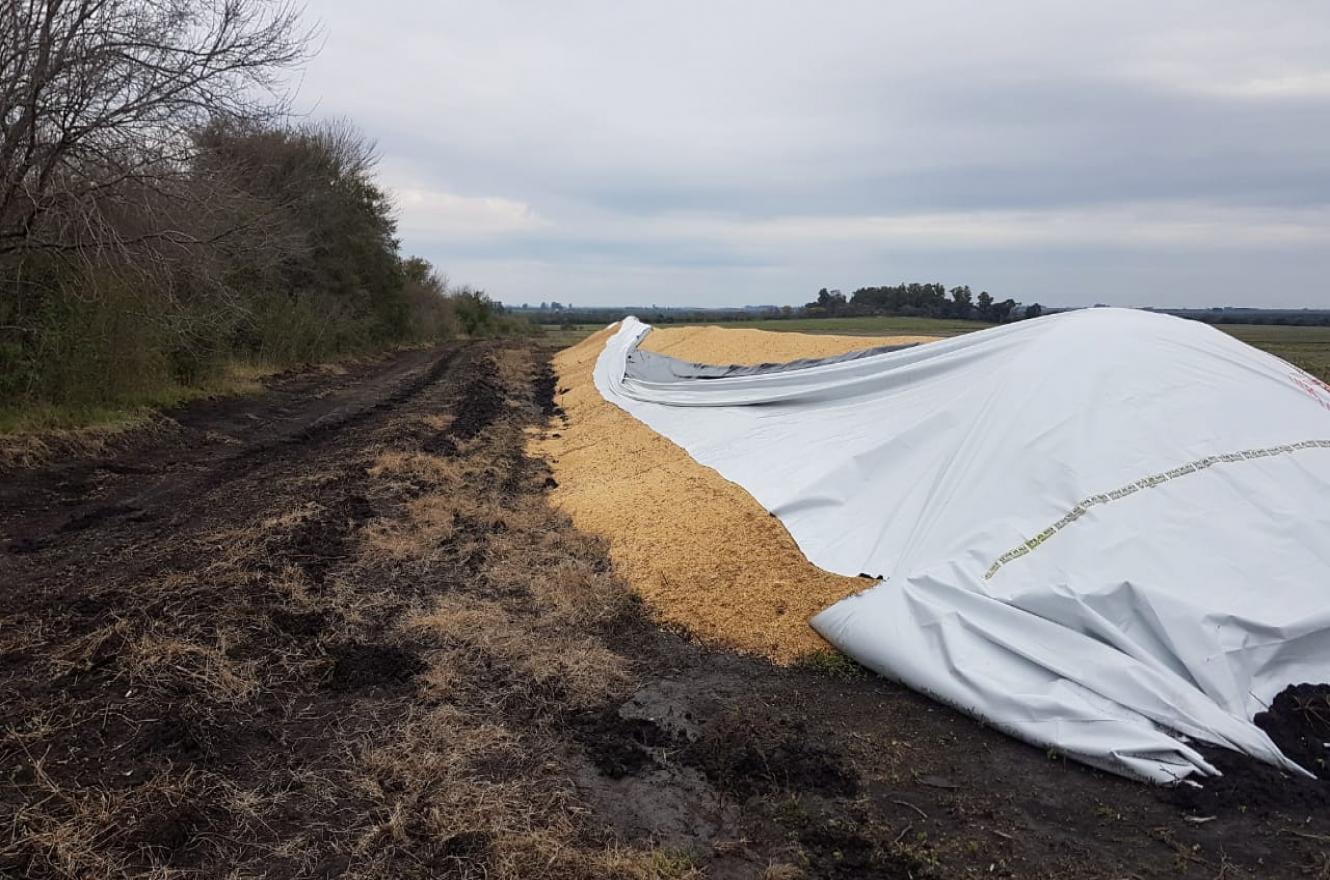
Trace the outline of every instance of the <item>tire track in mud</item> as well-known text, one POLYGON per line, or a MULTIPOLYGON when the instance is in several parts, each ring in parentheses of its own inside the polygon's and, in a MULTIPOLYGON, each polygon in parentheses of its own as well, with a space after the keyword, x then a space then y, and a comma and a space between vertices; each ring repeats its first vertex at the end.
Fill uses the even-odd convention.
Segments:
MULTIPOLYGON (((7 565, 7 589, 0 597, 0 679, 10 696, 0 710, 0 809, 16 817, 16 833, 29 830, 28 846, 0 844, 0 873, 16 870, 24 876, 67 876, 198 868, 207 837, 235 820, 225 805, 227 790, 261 791, 271 777, 328 764, 350 744, 394 728, 381 713, 400 715, 422 669, 421 645, 394 632, 393 622, 409 600, 344 574, 356 562, 358 533, 377 515, 366 472, 381 442, 412 431, 419 418, 446 412, 466 395, 452 371, 459 358, 473 366, 475 351, 452 348, 395 381, 358 389, 354 399, 278 436, 260 436, 238 452, 223 445, 210 468, 195 460, 150 488, 74 514, 76 525, 24 554, 22 571, 7 565), (40 852, 46 834, 62 834, 76 843, 81 832, 106 843, 53 860, 40 852), (117 827, 95 826, 80 805, 100 787, 120 814, 117 827), (154 504, 177 503, 187 509, 165 524, 121 514, 151 495, 154 504), (55 728, 42 726, 52 712, 62 718, 55 728)), ((368 815, 368 807, 347 796, 336 810, 368 815)))
MULTIPOLYGON (((5 523, 5 555, 12 559, 57 546, 62 538, 79 532, 125 533, 127 541, 139 535, 138 524, 155 523, 158 533, 169 533, 187 527, 209 494, 264 467, 279 466, 293 455, 305 455, 339 434, 398 407, 447 374, 462 350, 455 346, 431 355, 426 367, 407 368, 402 376, 390 367, 384 376, 372 375, 368 382, 331 395, 332 405, 315 406, 292 426, 257 401, 249 430, 255 437, 178 455, 181 439, 172 437, 162 444, 149 441, 110 460, 96 463, 91 469, 123 477, 102 498, 82 498, 79 493, 61 503, 51 503, 32 491, 24 498, 21 486, 8 490, 0 500, 0 522, 5 523), (263 435, 264 427, 276 427, 276 434, 263 435)), ((235 423, 226 417, 244 403, 225 400, 187 407, 180 420, 190 426, 185 443, 210 440, 216 427, 235 423)), ((410 367, 419 354, 412 352, 405 359, 410 367)), ((5 570, 5 559, 0 556, 0 574, 5 570)))

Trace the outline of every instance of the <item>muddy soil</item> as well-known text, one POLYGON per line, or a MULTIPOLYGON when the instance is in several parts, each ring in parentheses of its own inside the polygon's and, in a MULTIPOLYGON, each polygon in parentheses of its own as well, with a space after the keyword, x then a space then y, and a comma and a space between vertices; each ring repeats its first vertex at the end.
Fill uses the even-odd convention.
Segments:
MULTIPOLYGON (((198 403, 170 415, 174 428, 145 435, 106 457, 4 475, 0 498, 0 875, 20 877, 778 877, 1330 877, 1330 815, 1323 782, 1303 782, 1221 755, 1229 776, 1202 789, 1150 789, 1025 746, 904 689, 835 661, 790 669, 711 648, 657 623, 615 576, 598 541, 578 533, 545 502, 549 469, 525 456, 525 431, 561 428, 545 351, 514 341, 407 353, 342 374, 288 374, 260 397, 198 403)), ((1308 685, 1282 694, 1261 724, 1308 764, 1325 758, 1327 689, 1308 685)))

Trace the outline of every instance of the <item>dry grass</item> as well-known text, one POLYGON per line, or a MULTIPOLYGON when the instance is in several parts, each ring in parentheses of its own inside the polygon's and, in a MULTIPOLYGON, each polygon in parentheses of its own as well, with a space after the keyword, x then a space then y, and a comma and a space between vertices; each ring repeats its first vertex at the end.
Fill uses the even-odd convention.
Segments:
POLYGON ((108 440, 132 430, 137 431, 158 422, 171 423, 159 411, 204 397, 254 394, 263 390, 263 380, 278 372, 278 368, 264 364, 236 361, 227 363, 216 375, 197 385, 181 385, 171 382, 135 395, 132 400, 121 403, 58 404, 25 402, 0 408, 0 467, 13 466, 31 467, 49 460, 56 454, 101 454, 108 440))
MULTIPOLYGON (((571 708, 582 708, 622 694, 628 680, 626 662, 589 634, 631 610, 632 599, 602 566, 599 546, 557 521, 539 493, 500 493, 501 463, 511 453, 490 434, 481 434, 472 454, 458 459, 423 453, 384 452, 370 471, 372 476, 430 486, 430 491, 403 504, 402 516, 372 524, 366 534, 366 558, 425 560, 442 555, 475 569, 468 573, 479 589, 447 594, 428 609, 411 617, 407 625, 442 640, 447 647, 431 664, 431 680, 444 692, 458 669, 467 669, 466 654, 498 661, 537 689, 556 686, 571 708)), ((530 356, 519 350, 525 361, 509 358, 507 387, 530 386, 530 356)))
POLYGON ((162 433, 179 430, 175 423, 145 410, 107 412, 92 419, 96 423, 90 426, 73 428, 55 427, 60 422, 53 416, 47 417, 36 411, 26 411, 24 419, 9 426, 0 423, 0 474, 35 467, 66 458, 95 458, 103 456, 131 438, 144 436, 145 432, 162 433))
POLYGON ((607 570, 601 544, 577 533, 545 503, 540 465, 524 460, 522 425, 532 419, 532 352, 500 351, 493 368, 503 379, 509 403, 493 425, 437 454, 422 451, 421 438, 451 429, 451 417, 425 413, 389 421, 363 461, 313 462, 283 483, 266 485, 276 503, 250 521, 210 528, 157 552, 192 564, 85 591, 88 600, 108 604, 100 624, 73 636, 37 625, 0 629, 0 648, 46 656, 41 674, 56 687, 78 686, 79 699, 29 712, 5 731, 1 749, 21 757, 27 795, 0 847, 0 868, 21 863, 33 876, 167 878, 194 874, 252 876, 275 869, 316 875, 335 865, 341 877, 620 878, 647 880, 698 876, 687 855, 620 841, 600 827, 572 781, 584 760, 569 740, 565 719, 624 701, 633 687, 633 665, 602 638, 639 614, 637 602, 607 570), (412 685, 363 692, 354 675, 375 674, 374 658, 406 658, 421 665, 412 685), (74 773, 70 762, 88 737, 116 744, 99 765, 74 773))
POLYGON ((91 786, 73 790, 50 775, 47 759, 28 755, 36 789, 45 795, 19 810, 12 820, 8 845, 0 844, 0 858, 14 850, 20 841, 25 849, 40 854, 33 871, 68 877, 99 877, 132 876, 147 878, 181 877, 181 872, 164 865, 144 865, 137 853, 149 854, 173 834, 170 817, 223 803, 224 784, 215 775, 192 770, 158 773, 132 787, 91 786), (106 845, 110 837, 120 837, 132 845, 118 851, 106 845))
POLYGON ((524 348, 505 348, 496 352, 493 357, 495 372, 505 387, 509 389, 518 389, 530 382, 530 356, 528 350, 524 348))
POLYGON ((259 687, 254 662, 239 662, 228 655, 230 640, 224 630, 211 644, 189 641, 159 630, 166 627, 153 626, 124 645, 120 656, 126 680, 130 687, 190 687, 207 696, 208 700, 217 704, 242 704, 253 696, 259 687))
MULTIPOLYGON (((451 876, 499 878, 552 877, 689 878, 698 874, 687 859, 658 850, 624 846, 591 833, 588 812, 570 781, 558 730, 541 722, 624 699, 632 685, 630 663, 596 636, 636 609, 631 595, 606 571, 599 543, 577 534, 532 491, 504 491, 514 459, 521 455, 520 434, 505 424, 458 446, 458 457, 389 451, 379 456, 369 474, 381 482, 426 487, 424 493, 402 504, 400 514, 367 527, 362 556, 367 563, 430 564, 438 575, 465 577, 470 588, 448 593, 405 619, 406 630, 436 647, 425 655, 427 668, 421 675, 424 697, 392 742, 367 750, 355 770, 356 785, 374 804, 374 822, 356 839, 357 877, 385 876, 400 868, 400 849, 432 841, 435 869, 451 876), (509 716, 536 722, 518 731, 503 722, 509 716)), ((528 353, 515 350, 497 358, 497 371, 509 389, 530 387, 532 364, 528 353)))
POLYGON ((427 489, 424 494, 407 502, 404 516, 376 521, 365 530, 364 541, 367 553, 398 562, 409 560, 427 561, 454 549, 446 545, 459 536, 459 509, 469 475, 457 461, 417 451, 390 451, 379 456, 368 472, 370 476, 400 489, 415 486, 427 489))
POLYGON ((486 878, 622 878, 626 880, 683 880, 701 876, 686 858, 655 849, 589 845, 584 833, 588 812, 558 763, 532 751, 532 743, 486 717, 446 707, 413 715, 392 744, 367 751, 356 773, 364 794, 378 805, 372 822, 353 844, 359 860, 347 879, 391 876, 400 869, 399 852, 424 840, 434 841, 432 868, 442 876, 486 878))
MULTIPOLYGON (((456 670, 475 666, 478 661, 502 664, 511 674, 538 693, 557 690, 564 708, 573 710, 592 707, 618 697, 622 699, 631 680, 626 661, 595 638, 558 626, 555 618, 530 620, 507 611, 498 603, 460 597, 442 602, 429 613, 415 617, 411 623, 441 638, 452 647, 436 658, 432 665, 442 673, 432 679, 444 697, 455 693, 464 685, 454 677, 456 670)), ((494 694, 476 694, 484 700, 494 699, 494 694)))
POLYGON ((380 455, 368 472, 370 476, 380 478, 408 478, 425 481, 433 487, 458 487, 465 476, 458 461, 417 451, 389 450, 380 455))

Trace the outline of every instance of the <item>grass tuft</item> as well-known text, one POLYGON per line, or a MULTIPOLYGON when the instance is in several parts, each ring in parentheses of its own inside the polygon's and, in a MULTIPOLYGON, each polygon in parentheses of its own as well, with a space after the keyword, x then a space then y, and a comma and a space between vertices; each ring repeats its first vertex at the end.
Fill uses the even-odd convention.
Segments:
POLYGON ((802 655, 791 664, 793 668, 837 680, 856 680, 869 677, 872 673, 843 653, 830 648, 826 648, 808 652, 802 655))

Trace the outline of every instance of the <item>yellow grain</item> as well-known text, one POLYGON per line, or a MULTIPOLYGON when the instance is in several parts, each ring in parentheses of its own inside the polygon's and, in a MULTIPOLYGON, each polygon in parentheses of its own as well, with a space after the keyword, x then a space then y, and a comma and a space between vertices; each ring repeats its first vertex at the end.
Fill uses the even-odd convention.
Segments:
MULTIPOLYGON (((693 460, 686 452, 627 413, 604 400, 591 381, 592 367, 612 330, 604 330, 554 356, 561 392, 556 401, 568 416, 566 424, 553 423, 543 437, 533 440, 533 452, 549 459, 559 486, 551 492, 554 503, 569 514, 579 529, 606 537, 616 569, 663 620, 684 626, 699 637, 785 663, 827 645, 806 623, 813 614, 866 586, 866 582, 821 571, 806 560, 780 522, 765 511, 746 491, 693 460)), ((865 347, 928 339, 924 337, 843 337, 685 326, 654 330, 642 347, 704 363, 757 363, 836 355, 865 347)))
POLYGON ((642 341, 640 348, 692 362, 723 365, 740 364, 782 363, 807 358, 831 357, 871 347, 933 341, 933 336, 887 336, 883 337, 807 334, 803 333, 711 326, 688 326, 653 329, 642 341))

